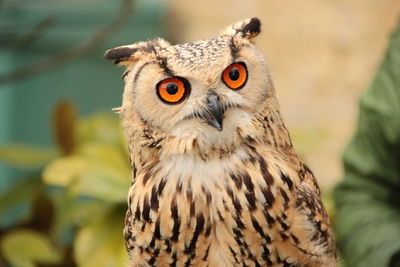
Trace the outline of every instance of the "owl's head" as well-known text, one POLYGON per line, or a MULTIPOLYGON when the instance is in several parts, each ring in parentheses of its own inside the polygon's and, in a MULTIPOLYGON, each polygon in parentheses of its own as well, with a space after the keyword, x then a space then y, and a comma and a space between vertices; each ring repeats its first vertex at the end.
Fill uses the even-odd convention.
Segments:
POLYGON ((177 139, 195 141, 200 144, 219 145, 233 142, 243 135, 251 131, 255 131, 252 122, 259 113, 265 108, 270 98, 274 98, 273 88, 265 60, 253 44, 253 40, 260 32, 260 21, 256 18, 252 18, 230 25, 218 38, 176 45, 171 45, 163 39, 159 39, 118 47, 108 50, 105 54, 105 58, 111 60, 116 64, 125 66, 126 70, 123 76, 125 83, 125 87, 121 112, 124 120, 125 128, 133 129, 144 126, 153 132, 166 134, 177 139))

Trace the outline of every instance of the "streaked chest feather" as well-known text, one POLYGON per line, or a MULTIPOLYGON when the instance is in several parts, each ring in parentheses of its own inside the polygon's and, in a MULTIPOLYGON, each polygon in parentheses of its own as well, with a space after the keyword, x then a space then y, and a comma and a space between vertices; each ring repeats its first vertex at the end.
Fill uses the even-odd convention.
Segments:
POLYGON ((263 266, 267 265, 288 266, 296 260, 302 259, 306 262, 312 258, 314 253, 325 249, 324 245, 313 245, 315 248, 303 247, 300 240, 312 238, 314 230, 305 215, 297 214, 296 189, 307 173, 299 162, 290 162, 264 150, 250 145, 238 149, 228 157, 205 160, 195 156, 173 155, 158 162, 148 162, 149 167, 138 173, 130 191, 129 206, 126 222, 125 235, 133 266, 236 266, 263 266))

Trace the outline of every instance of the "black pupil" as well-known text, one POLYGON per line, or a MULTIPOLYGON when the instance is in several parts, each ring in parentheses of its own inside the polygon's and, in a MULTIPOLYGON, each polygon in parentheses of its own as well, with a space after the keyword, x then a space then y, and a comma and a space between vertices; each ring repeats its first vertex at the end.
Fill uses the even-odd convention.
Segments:
POLYGON ((235 81, 239 78, 240 74, 237 68, 232 68, 229 72, 229 78, 233 81, 235 81))
POLYGON ((169 94, 171 95, 175 95, 178 91, 178 86, 174 83, 169 83, 166 88, 166 89, 168 93, 169 94))

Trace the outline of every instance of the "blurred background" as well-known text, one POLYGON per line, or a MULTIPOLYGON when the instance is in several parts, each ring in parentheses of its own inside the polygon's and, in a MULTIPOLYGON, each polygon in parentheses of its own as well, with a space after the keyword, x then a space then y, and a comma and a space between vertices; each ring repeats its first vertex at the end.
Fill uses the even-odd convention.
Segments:
POLYGON ((161 36, 174 43, 216 37, 227 25, 247 17, 259 17, 262 22, 262 33, 257 39, 257 45, 263 52, 271 69, 283 115, 300 156, 313 170, 321 185, 325 203, 334 220, 331 190, 341 177, 341 153, 354 130, 359 96, 371 81, 387 46, 388 37, 395 27, 400 14, 400 2, 396 0, 355 0, 307 1, 251 0, 247 1, 121 0, 52 1, 48 0, 1 0, 0 5, 0 266, 125 266, 127 262, 122 236, 123 220, 126 208, 125 200, 130 182, 129 160, 117 117, 110 109, 120 105, 123 86, 120 76, 123 71, 102 60, 102 53, 108 48, 161 36))

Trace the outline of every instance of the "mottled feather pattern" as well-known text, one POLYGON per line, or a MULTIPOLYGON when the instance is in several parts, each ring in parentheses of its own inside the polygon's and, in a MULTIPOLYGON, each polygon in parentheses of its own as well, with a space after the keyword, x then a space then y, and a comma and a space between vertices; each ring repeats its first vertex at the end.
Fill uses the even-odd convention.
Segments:
MULTIPOLYGON (((283 131, 279 123, 279 116, 270 114, 266 110, 262 121, 256 119, 255 124, 263 124, 265 130, 263 142, 257 141, 260 137, 243 136, 243 149, 233 153, 217 152, 219 159, 194 157, 189 154, 180 158, 172 157, 163 161, 147 162, 143 167, 144 171, 136 177, 130 193, 125 235, 131 256, 139 264, 134 266, 298 266, 332 266, 335 253, 331 230, 327 221, 327 216, 319 199, 319 189, 315 187, 313 175, 305 165, 299 161, 292 147, 287 131, 283 131), (178 166, 188 166, 187 176, 183 176, 178 166), (214 182, 200 182, 205 178, 214 182)), ((153 153, 162 154, 163 141, 158 148, 152 147, 153 153)), ((152 140, 158 138, 145 136, 152 140)))
POLYGON ((310 169, 298 159, 280 114, 274 87, 265 62, 251 40, 260 32, 260 21, 254 18, 239 22, 227 28, 218 38, 173 46, 161 39, 116 48, 105 54, 117 64, 128 66, 124 78, 126 83, 122 107, 118 109, 128 141, 133 173, 132 185, 129 191, 124 233, 131 267, 144 266, 336 266, 336 256, 333 236, 328 217, 321 201, 319 187, 310 169), (191 82, 191 94, 183 104, 171 106, 160 103, 153 90, 159 80, 176 75, 183 76, 191 82), (239 91, 230 90, 220 81, 222 72, 227 65, 238 61, 246 63, 249 78, 244 88, 239 91), (223 114, 223 128, 218 130, 205 123, 209 114, 207 96, 211 93, 216 95, 223 114))

